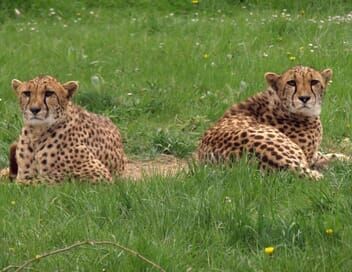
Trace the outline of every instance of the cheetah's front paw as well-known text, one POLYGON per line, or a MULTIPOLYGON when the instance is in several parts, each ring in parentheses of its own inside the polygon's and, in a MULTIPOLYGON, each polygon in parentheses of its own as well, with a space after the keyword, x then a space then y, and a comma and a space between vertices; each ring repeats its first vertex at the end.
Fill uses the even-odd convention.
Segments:
POLYGON ((1 169, 0 172, 0 178, 2 179, 9 178, 9 171, 10 173, 9 168, 3 168, 5 169, 1 169))
POLYGON ((318 171, 316 170, 311 170, 309 174, 310 178, 311 178, 316 181, 322 180, 321 179, 325 176, 318 171))

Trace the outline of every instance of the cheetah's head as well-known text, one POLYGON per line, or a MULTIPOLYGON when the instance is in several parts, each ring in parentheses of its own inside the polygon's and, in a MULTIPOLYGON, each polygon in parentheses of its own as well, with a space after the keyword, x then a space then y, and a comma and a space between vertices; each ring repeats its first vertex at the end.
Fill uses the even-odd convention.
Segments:
POLYGON ((307 116, 319 116, 321 111, 321 107, 324 94, 326 87, 332 76, 332 69, 326 69, 320 72, 313 69, 313 68, 301 66, 297 66, 288 70, 280 75, 270 72, 265 74, 265 78, 272 89, 275 90, 286 110, 292 113, 307 116))
POLYGON ((16 79, 12 79, 12 86, 15 91, 19 101, 25 124, 33 126, 49 126, 53 124, 64 115, 68 104, 74 92, 78 87, 78 83, 74 81, 70 81, 64 84, 62 84, 54 78, 50 76, 40 76, 26 82, 22 82, 16 79))

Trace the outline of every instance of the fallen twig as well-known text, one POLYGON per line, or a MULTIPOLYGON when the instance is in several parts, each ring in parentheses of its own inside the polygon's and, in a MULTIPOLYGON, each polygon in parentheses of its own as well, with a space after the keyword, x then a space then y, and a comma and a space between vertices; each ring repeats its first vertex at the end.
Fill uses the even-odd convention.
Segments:
POLYGON ((5 272, 16 268, 15 272, 19 272, 26 268, 26 267, 32 263, 40 260, 47 257, 65 252, 69 251, 75 248, 79 247, 83 245, 88 245, 92 246, 97 245, 108 245, 116 247, 126 252, 131 255, 135 256, 139 258, 143 261, 147 263, 160 271, 165 272, 165 270, 159 265, 148 259, 136 251, 121 245, 115 242, 109 241, 103 241, 87 240, 85 241, 77 242, 69 246, 62 248, 53 250, 36 256, 26 261, 21 265, 17 266, 11 265, 6 267, 1 270, 1 272, 5 272))

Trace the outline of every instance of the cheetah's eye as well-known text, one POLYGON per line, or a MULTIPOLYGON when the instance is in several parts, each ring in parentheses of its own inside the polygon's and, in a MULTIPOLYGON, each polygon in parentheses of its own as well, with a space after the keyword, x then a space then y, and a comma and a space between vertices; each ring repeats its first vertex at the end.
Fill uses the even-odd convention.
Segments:
POLYGON ((31 96, 31 92, 29 91, 25 91, 21 93, 26 97, 30 97, 31 96))
POLYGON ((46 91, 45 93, 45 97, 49 97, 53 95, 55 93, 52 91, 46 91))
POLYGON ((291 81, 287 81, 287 84, 294 87, 296 86, 296 81, 294 80, 289 80, 291 81))
POLYGON ((318 84, 319 82, 319 80, 311 80, 311 84, 312 86, 318 84))

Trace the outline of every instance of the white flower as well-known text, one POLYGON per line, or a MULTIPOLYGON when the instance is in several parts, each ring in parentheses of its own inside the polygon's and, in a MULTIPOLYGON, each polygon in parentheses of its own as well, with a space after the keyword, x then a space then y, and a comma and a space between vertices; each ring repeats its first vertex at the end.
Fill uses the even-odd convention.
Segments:
POLYGON ((243 92, 247 89, 248 85, 245 81, 240 81, 240 85, 239 90, 241 92, 243 92))
POLYGON ((98 87, 101 85, 101 81, 99 76, 95 75, 94 74, 91 78, 91 82, 93 86, 98 87))
POLYGON ((229 196, 225 196, 225 202, 227 203, 231 203, 232 201, 230 197, 229 196))
POLYGON ((20 16, 21 14, 20 9, 19 11, 16 7, 14 10, 14 11, 16 15, 16 16, 20 16))

